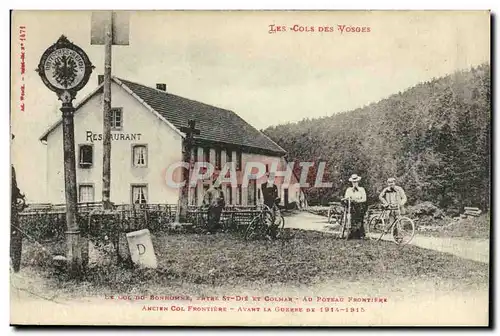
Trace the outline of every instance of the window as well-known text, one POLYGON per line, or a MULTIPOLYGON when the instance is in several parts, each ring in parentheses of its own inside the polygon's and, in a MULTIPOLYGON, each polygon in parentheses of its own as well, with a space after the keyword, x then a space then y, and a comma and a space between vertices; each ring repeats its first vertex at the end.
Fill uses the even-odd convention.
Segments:
POLYGON ((233 186, 230 185, 226 186, 226 188, 225 199, 227 204, 232 204, 232 187, 233 186))
POLYGON ((240 185, 237 186, 238 201, 238 205, 242 205, 242 186, 240 185))
POLYGON ((145 145, 133 145, 132 148, 132 158, 133 166, 136 167, 147 167, 147 146, 145 145))
POLYGON ((226 162, 232 162, 232 151, 230 150, 226 150, 226 162))
POLYGON ((143 204, 147 203, 147 185, 132 185, 131 187, 132 201, 133 204, 143 204))
POLYGON ((208 164, 209 162, 210 164, 210 148, 206 147, 204 149, 203 147, 203 152, 204 162, 208 164))
POLYGON ((123 127, 123 117, 122 108, 112 108, 110 112, 111 122, 111 128, 114 130, 121 130, 123 127))
POLYGON ((236 170, 240 171, 242 167, 242 153, 239 151, 237 151, 236 156, 236 170))
POLYGON ((93 185, 89 184, 80 184, 79 187, 79 203, 83 203, 94 202, 94 189, 93 185))
POLYGON ((79 164, 80 168, 91 168, 93 164, 93 146, 91 145, 80 145, 79 148, 79 164))
POLYGON ((218 148, 215 153, 215 169, 220 170, 221 168, 221 150, 222 149, 218 148))

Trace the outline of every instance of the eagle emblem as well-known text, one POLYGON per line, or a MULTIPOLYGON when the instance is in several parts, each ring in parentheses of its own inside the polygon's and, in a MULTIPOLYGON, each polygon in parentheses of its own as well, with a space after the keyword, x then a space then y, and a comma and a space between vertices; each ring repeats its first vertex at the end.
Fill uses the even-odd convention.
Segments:
POLYGON ((54 62, 53 69, 53 77, 56 82, 64 87, 69 87, 73 83, 76 78, 77 74, 77 64, 73 58, 63 55, 64 56, 57 57, 54 62))

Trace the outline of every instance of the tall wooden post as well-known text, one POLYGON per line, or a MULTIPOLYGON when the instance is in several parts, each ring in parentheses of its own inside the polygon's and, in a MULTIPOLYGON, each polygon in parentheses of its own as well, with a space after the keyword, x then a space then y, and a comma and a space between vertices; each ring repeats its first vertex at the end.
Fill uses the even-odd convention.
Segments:
POLYGON ((92 12, 91 25, 91 45, 104 45, 105 50, 104 61, 103 108, 103 170, 102 201, 104 209, 111 209, 111 139, 111 91, 112 59, 112 45, 129 45, 129 14, 125 11, 121 12, 107 11, 97 11, 92 12))
POLYGON ((66 256, 69 263, 69 272, 74 277, 80 277, 82 269, 82 261, 80 229, 77 220, 77 199, 76 176, 76 170, 74 136, 74 122, 73 115, 75 110, 72 104, 72 98, 63 98, 63 103, 61 108, 63 127, 63 144, 64 166, 65 193, 66 203, 66 219, 67 229, 66 233, 67 247, 67 252, 66 256))
POLYGON ((108 12, 110 16, 105 25, 105 32, 104 36, 105 42, 105 55, 104 74, 103 97, 103 176, 102 199, 104 209, 111 209, 110 193, 111 173, 111 70, 112 48, 112 43, 113 39, 112 32, 112 23, 113 17, 112 12, 108 12))
MULTIPOLYGON (((187 215, 188 202, 189 188, 189 179, 190 169, 183 169, 183 181, 185 182, 183 186, 180 190, 180 193, 178 203, 178 208, 176 212, 176 222, 178 223, 186 221, 187 215)), ((200 131, 195 128, 195 120, 188 120, 188 127, 181 127, 180 130, 186 134, 185 138, 183 142, 183 150, 182 154, 183 162, 188 163, 190 168, 190 163, 191 149, 193 148, 194 140, 194 135, 199 135, 200 131)), ((196 151, 194 155, 197 155, 196 151)))
POLYGON ((65 195, 66 201, 66 228, 67 250, 66 259, 68 263, 68 271, 74 277, 79 277, 82 273, 82 244, 86 241, 81 239, 79 224, 77 220, 77 196, 74 127, 73 117, 75 109, 72 103, 78 91, 82 89, 87 83, 91 74, 93 67, 86 53, 79 47, 70 42, 65 35, 61 35, 57 42, 45 50, 38 65, 37 71, 46 87, 57 94, 62 103, 61 107, 63 128, 63 144, 65 195), (83 72, 83 76, 77 76, 74 74, 83 72))

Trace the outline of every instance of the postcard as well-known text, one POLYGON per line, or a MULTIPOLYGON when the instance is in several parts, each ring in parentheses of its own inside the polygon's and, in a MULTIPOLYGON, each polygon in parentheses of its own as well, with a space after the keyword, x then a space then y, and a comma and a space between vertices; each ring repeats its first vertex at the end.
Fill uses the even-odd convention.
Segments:
POLYGON ((10 325, 218 326, 488 326, 490 322, 491 100, 490 11, 477 11, 19 11, 11 12, 11 134, 10 325))

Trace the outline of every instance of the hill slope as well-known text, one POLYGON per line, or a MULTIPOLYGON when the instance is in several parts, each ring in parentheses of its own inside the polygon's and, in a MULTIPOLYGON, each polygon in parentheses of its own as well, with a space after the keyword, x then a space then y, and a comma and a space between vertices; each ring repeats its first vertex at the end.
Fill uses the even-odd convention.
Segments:
POLYGON ((451 75, 420 84, 365 107, 327 117, 271 127, 264 132, 289 152, 289 161, 327 161, 324 181, 333 182, 333 188, 310 188, 306 190, 310 204, 325 203, 341 196, 348 185, 348 178, 353 172, 363 176, 362 183, 372 201, 377 197, 389 176, 395 176, 399 183, 407 192, 410 203, 428 200, 447 208, 475 205, 484 208, 489 207, 490 179, 490 66, 485 64, 467 71, 461 71, 451 75))

